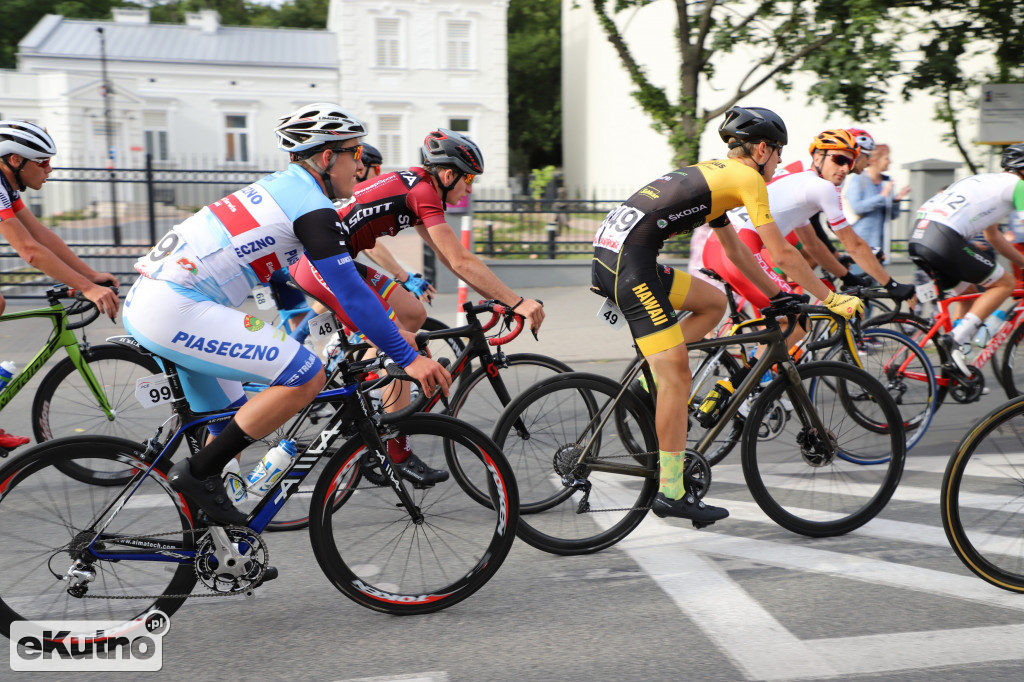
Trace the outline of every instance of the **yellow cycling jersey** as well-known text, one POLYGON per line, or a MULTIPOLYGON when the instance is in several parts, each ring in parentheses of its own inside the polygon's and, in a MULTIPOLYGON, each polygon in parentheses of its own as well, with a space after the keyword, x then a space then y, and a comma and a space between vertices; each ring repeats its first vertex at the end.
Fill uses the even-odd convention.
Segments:
POLYGON ((660 249, 668 238, 678 233, 688 233, 706 222, 715 227, 729 225, 725 212, 736 207, 745 206, 755 227, 772 222, 765 181, 756 170, 735 159, 705 161, 669 172, 646 185, 607 215, 594 238, 594 246, 617 252, 625 245, 637 245, 660 249))

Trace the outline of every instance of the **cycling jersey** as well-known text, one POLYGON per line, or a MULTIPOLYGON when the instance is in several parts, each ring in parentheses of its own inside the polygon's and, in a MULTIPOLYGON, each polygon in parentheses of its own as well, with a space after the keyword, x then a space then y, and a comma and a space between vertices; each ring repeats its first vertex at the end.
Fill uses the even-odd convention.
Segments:
MULTIPOLYGON (((333 312, 338 321, 342 323, 348 333, 360 331, 346 311, 344 305, 325 283, 319 271, 304 257, 289 269, 290 274, 301 290, 318 301, 333 312)), ((387 302, 396 289, 400 286, 399 283, 373 268, 357 262, 355 264, 365 282, 377 297, 382 308, 392 321, 396 321, 396 314, 387 302)))
POLYGON ((428 228, 446 222, 444 208, 426 170, 417 166, 409 169, 385 174, 356 185, 354 200, 337 209, 341 221, 341 229, 349 249, 353 256, 374 246, 377 238, 386 235, 392 236, 403 229, 421 224, 428 228))
MULTIPOLYGON (((835 232, 849 226, 843 211, 839 188, 813 171, 804 171, 775 178, 767 187, 768 196, 772 214, 781 233, 785 237, 798 227, 809 224, 811 216, 824 211, 828 227, 835 232)), ((746 230, 756 232, 756 228, 750 219, 746 210, 738 208, 727 212, 730 221, 737 231, 746 230)))
POLYGON ((915 226, 914 233, 908 245, 908 254, 915 263, 929 274, 943 291, 955 290, 962 281, 987 286, 999 280, 1005 271, 1003 266, 976 249, 957 231, 943 224, 921 219, 915 226))
MULTIPOLYGON (((957 181, 943 191, 926 201, 918 210, 917 219, 946 225, 968 240, 982 233, 986 227, 1001 223, 1012 210, 1024 211, 1024 181, 1014 174, 1004 172, 974 175, 957 181)), ((917 237, 919 229, 915 228, 912 239, 917 237)))
POLYGON ((813 157, 806 157, 805 159, 793 162, 783 167, 777 167, 776 171, 769 184, 790 174, 803 172, 813 169, 813 157))
POLYGON ((16 217, 16 213, 25 207, 23 201, 20 197, 20 193, 11 186, 4 175, 0 173, 0 221, 6 220, 16 217))
POLYGON ((675 170, 652 181, 607 215, 595 236, 593 243, 596 248, 618 253, 624 245, 637 245, 659 250, 669 237, 682 233, 689 233, 706 222, 717 228, 727 224, 726 210, 745 205, 756 227, 773 221, 764 181, 756 170, 734 159, 707 161, 675 170))

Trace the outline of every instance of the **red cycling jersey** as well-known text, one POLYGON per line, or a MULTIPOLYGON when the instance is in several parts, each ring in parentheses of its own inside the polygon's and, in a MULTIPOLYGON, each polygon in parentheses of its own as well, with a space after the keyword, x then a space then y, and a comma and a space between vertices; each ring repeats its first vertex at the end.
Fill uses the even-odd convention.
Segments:
POLYGON ((417 167, 406 170, 388 173, 356 186, 353 201, 338 209, 342 224, 342 233, 347 239, 347 245, 353 256, 366 249, 372 248, 379 236, 394 235, 402 229, 421 224, 428 228, 446 221, 441 200, 425 169, 417 167))

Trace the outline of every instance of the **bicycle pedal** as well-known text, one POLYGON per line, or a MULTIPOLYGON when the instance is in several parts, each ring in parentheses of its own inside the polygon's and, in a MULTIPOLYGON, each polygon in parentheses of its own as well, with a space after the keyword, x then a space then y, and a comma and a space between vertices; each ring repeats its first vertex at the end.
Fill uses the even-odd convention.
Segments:
POLYGON ((10 453, 10 451, 5 448, 0 448, 0 458, 6 458, 10 453))
POLYGON ((703 528, 707 526, 713 525, 714 522, 701 522, 694 520, 691 521, 693 527, 698 530, 703 528))

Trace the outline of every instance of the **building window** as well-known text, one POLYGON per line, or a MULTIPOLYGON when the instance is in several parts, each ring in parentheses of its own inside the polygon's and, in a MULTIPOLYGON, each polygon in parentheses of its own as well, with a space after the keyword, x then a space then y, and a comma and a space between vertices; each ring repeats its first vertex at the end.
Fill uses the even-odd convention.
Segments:
POLYGON ((144 141, 146 153, 150 155, 153 161, 169 161, 168 127, 167 112, 143 112, 144 141))
POLYGON ((249 162, 249 139, 248 120, 246 115, 225 115, 225 132, 226 136, 225 159, 228 162, 245 163, 249 162))
POLYGON ((397 18, 376 18, 375 23, 375 66, 393 68, 402 66, 401 20, 397 18))
MULTIPOLYGON (((381 152, 385 166, 399 166, 406 165, 403 161, 404 156, 401 129, 401 115, 382 115, 378 117, 376 130, 377 134, 377 145, 381 152)), ((414 163, 419 163, 418 155, 414 163)))
POLYGON ((471 22, 463 20, 446 20, 445 43, 446 56, 445 61, 445 68, 452 69, 467 69, 472 68, 472 55, 471 22))
POLYGON ((467 118, 450 118, 448 127, 451 131, 462 133, 470 137, 471 137, 470 128, 470 120, 467 118))

